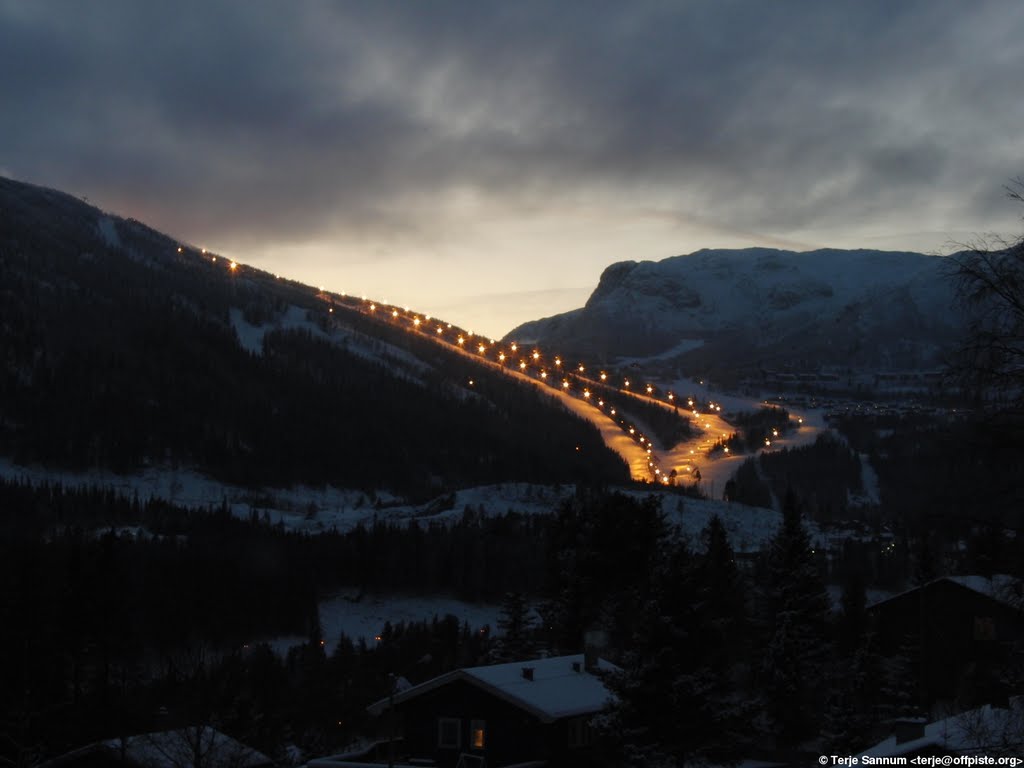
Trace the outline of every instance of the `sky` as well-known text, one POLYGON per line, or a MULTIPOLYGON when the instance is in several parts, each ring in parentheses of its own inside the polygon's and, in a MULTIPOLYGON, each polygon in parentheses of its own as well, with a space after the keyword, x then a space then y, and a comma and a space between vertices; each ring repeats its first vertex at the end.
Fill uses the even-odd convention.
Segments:
POLYGON ((271 2, 260 0, 161 3, 0 0, 0 175, 62 189, 118 214, 136 218, 184 241, 314 285, 409 306, 498 338, 522 322, 582 306, 606 266, 621 260, 655 260, 708 247, 871 248, 941 252, 984 233, 1016 234, 1022 212, 1005 199, 1004 186, 1024 172, 1024 2, 977 0, 579 1, 271 2))

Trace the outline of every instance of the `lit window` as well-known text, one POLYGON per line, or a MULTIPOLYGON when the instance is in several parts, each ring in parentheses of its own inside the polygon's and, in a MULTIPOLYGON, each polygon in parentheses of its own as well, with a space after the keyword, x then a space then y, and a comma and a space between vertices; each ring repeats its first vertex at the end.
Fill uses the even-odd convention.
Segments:
POLYGON ((461 720, 454 718, 439 718, 438 723, 438 748, 444 748, 457 749, 461 747, 461 720))
POLYGON ((486 744, 485 732, 486 734, 485 721, 481 720, 472 720, 470 729, 471 737, 471 748, 483 750, 486 744))

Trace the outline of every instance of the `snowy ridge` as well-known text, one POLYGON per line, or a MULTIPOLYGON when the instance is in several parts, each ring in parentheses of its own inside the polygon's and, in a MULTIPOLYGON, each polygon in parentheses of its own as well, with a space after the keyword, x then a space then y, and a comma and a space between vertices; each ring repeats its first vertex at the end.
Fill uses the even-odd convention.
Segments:
MULTIPOLYGON (((235 516, 246 519, 254 513, 290 530, 314 533, 334 529, 342 532, 377 521, 397 525, 455 523, 466 514, 498 516, 511 512, 530 515, 554 514, 563 500, 570 498, 575 490, 569 486, 547 486, 524 483, 510 483, 463 489, 422 504, 412 504, 382 491, 371 496, 353 489, 297 487, 289 489, 249 489, 222 483, 191 470, 151 468, 137 475, 117 475, 108 471, 79 473, 16 465, 8 459, 0 458, 0 478, 37 484, 60 484, 71 487, 110 488, 128 497, 137 493, 142 500, 161 499, 186 507, 213 508, 225 503, 235 516)), ((736 552, 756 552, 773 536, 781 522, 780 512, 721 501, 694 499, 663 491, 629 491, 627 495, 642 499, 652 495, 659 499, 670 524, 677 526, 681 534, 695 541, 714 514, 721 518, 736 552)), ((809 526, 813 537, 818 534, 816 527, 809 526)), ((132 529, 132 536, 148 533, 132 529)))
POLYGON ((586 352, 623 356, 673 356, 701 360, 759 350, 764 360, 795 361, 799 359, 881 366, 932 358, 958 326, 949 311, 954 295, 946 258, 907 252, 821 250, 801 253, 763 248, 736 250, 704 250, 659 261, 623 262, 609 266, 583 309, 526 324, 512 331, 507 338, 529 339, 586 352))

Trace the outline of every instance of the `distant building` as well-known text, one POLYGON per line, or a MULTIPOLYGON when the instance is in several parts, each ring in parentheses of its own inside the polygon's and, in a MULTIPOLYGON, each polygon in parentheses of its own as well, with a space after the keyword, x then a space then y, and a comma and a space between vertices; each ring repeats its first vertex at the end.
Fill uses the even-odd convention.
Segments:
POLYGON ((369 707, 370 714, 389 718, 392 705, 402 739, 399 763, 422 764, 426 759, 443 768, 482 765, 493 768, 545 760, 549 766, 587 765, 592 763, 590 718, 604 709, 614 697, 597 673, 616 670, 610 663, 580 654, 456 670, 398 693, 369 707))
POLYGON ((914 665, 919 688, 919 704, 926 711, 954 711, 983 703, 1005 703, 1009 695, 1017 692, 1005 688, 1005 672, 1024 658, 1024 591, 1021 581, 1008 576, 951 576, 937 579, 868 607, 880 653, 891 655, 915 649, 914 665))

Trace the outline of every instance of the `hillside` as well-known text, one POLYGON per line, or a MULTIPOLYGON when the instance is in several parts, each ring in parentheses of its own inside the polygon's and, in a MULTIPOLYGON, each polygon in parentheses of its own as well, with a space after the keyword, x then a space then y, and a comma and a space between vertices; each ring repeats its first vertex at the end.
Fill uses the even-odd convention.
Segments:
POLYGON ((622 262, 608 266, 584 308, 518 326, 507 337, 552 345, 608 360, 623 356, 675 358, 688 370, 737 373, 761 369, 814 370, 824 368, 887 370, 935 366, 950 338, 958 332, 957 320, 948 312, 953 300, 953 286, 947 275, 947 262, 941 257, 905 252, 821 250, 801 253, 753 247, 741 250, 704 250, 659 261, 622 262))
POLYGON ((489 375, 465 356, 356 311, 347 300, 216 256, 174 240, 139 223, 108 214, 62 193, 0 178, 0 438, 0 454, 18 462, 76 470, 106 469, 129 474, 150 466, 186 466, 223 481, 253 486, 330 485, 424 497, 452 487, 507 481, 556 482, 626 481, 629 477, 622 462, 605 448, 597 431, 544 396, 501 375, 489 375))

